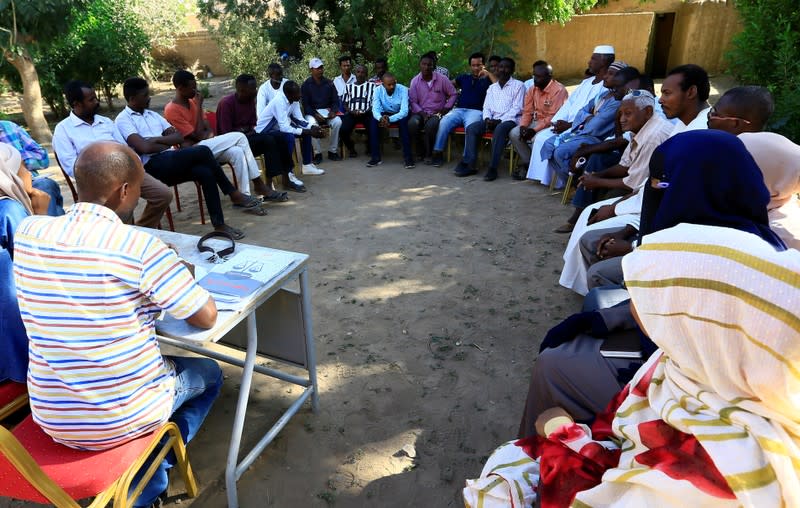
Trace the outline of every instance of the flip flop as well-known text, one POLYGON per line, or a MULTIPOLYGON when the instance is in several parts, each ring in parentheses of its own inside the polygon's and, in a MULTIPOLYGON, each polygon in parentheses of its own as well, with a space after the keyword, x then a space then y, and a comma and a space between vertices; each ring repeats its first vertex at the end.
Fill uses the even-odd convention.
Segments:
POLYGON ((240 240, 246 236, 243 231, 223 223, 222 229, 218 231, 223 231, 229 234, 236 240, 240 240))
POLYGON ((244 208, 241 210, 245 213, 248 213, 259 216, 264 216, 268 215, 267 209, 261 206, 253 206, 255 207, 244 208))
POLYGON ((287 192, 279 191, 272 190, 269 194, 263 195, 262 198, 265 202, 284 202, 289 200, 287 192))
POLYGON ((247 196, 247 199, 242 203, 238 204, 234 203, 233 206, 235 208, 242 208, 247 209, 256 207, 262 204, 261 200, 253 196, 247 196))

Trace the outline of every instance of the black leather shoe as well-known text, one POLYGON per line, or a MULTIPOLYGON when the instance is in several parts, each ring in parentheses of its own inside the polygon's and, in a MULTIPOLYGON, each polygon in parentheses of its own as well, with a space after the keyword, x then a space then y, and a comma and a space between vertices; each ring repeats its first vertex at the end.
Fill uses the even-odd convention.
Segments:
POLYGON ((455 176, 461 177, 465 177, 477 174, 476 170, 466 165, 459 165, 454 172, 455 176))
POLYGON ((316 164, 321 164, 323 160, 323 158, 322 153, 315 153, 313 157, 313 162, 316 166, 316 164))
POLYGON ((496 169, 492 168, 490 168, 484 177, 484 181, 490 182, 496 180, 498 175, 496 169))
POLYGON ((340 161, 343 159, 342 158, 338 153, 329 151, 327 156, 330 161, 340 161))

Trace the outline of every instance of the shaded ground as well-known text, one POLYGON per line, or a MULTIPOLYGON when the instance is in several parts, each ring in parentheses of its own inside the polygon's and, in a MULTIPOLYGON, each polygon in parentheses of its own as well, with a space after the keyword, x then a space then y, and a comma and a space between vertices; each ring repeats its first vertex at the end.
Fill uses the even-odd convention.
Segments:
MULTIPOLYGON (((365 168, 366 157, 321 165, 329 174, 304 178, 310 192, 292 195, 289 203, 270 205, 268 217, 247 216, 225 204, 228 222, 247 231, 246 242, 310 254, 312 299, 320 388, 320 413, 312 414, 308 405, 295 417, 238 482, 242 507, 408 507, 463 506, 459 495, 465 479, 479 476, 484 459, 497 445, 515 436, 524 400, 531 365, 545 330, 580 307, 580 298, 557 284, 567 237, 551 233, 570 213, 544 187, 528 182, 513 182, 505 171, 497 182, 487 183, 479 177, 461 179, 451 176, 452 163, 439 169, 421 165, 408 171, 402 168, 399 153, 386 142, 383 166, 365 168), (415 459, 396 452, 408 444, 414 448, 415 459)), ((203 430, 188 448, 201 489, 200 497, 189 502, 175 481, 169 506, 224 507, 224 467, 240 372, 226 366, 227 382, 203 430)), ((300 391, 276 380, 256 380, 243 445, 251 446, 300 391)), ((198 235, 210 228, 199 224, 194 186, 182 185, 183 212, 175 214, 177 231, 198 235)), ((166 98, 154 97, 153 106, 159 110, 166 98)), ((0 507, 26 505, 5 501, 0 507)))

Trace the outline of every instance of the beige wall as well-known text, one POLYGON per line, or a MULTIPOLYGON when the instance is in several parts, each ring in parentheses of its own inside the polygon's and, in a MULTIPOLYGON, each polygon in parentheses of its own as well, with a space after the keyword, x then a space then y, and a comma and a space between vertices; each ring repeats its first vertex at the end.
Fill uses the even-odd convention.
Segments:
POLYGON ((732 36, 741 29, 741 24, 732 2, 723 0, 658 0, 644 3, 637 0, 611 0, 607 5, 591 10, 589 14, 575 16, 566 25, 550 24, 533 25, 521 22, 512 22, 507 24, 519 58, 518 71, 521 75, 529 74, 531 62, 542 58, 552 64, 557 75, 563 77, 577 77, 582 75, 593 47, 598 44, 613 44, 618 58, 642 70, 647 68, 655 16, 659 13, 676 12, 668 63, 669 68, 685 63, 693 63, 703 66, 713 75, 724 71, 724 54, 727 50, 732 36))
POLYGON ((566 25, 550 24, 531 25, 527 23, 515 22, 508 25, 515 43, 515 49, 519 57, 517 68, 520 75, 531 74, 531 64, 538 59, 547 60, 553 67, 557 77, 572 77, 581 76, 586 68, 593 49, 598 44, 610 44, 615 47, 617 58, 641 69, 644 68, 655 13, 590 14, 573 17, 566 25))
POLYGON ((176 39, 174 51, 183 58, 187 65, 191 67, 197 62, 199 67, 209 66, 213 74, 218 75, 226 75, 228 72, 221 63, 220 52, 217 43, 207 30, 201 30, 200 31, 192 32, 185 34, 176 39))

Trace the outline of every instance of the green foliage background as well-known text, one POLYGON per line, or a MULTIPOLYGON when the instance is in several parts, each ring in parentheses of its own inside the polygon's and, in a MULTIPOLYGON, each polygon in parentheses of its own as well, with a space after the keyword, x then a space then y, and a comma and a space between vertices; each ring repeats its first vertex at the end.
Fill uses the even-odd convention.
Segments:
POLYGON ((743 84, 767 86, 773 94, 776 104, 776 109, 769 126, 771 130, 783 134, 797 143, 800 142, 800 11, 797 0, 736 0, 735 4, 743 22, 744 30, 733 38, 732 49, 726 54, 731 74, 743 84))

